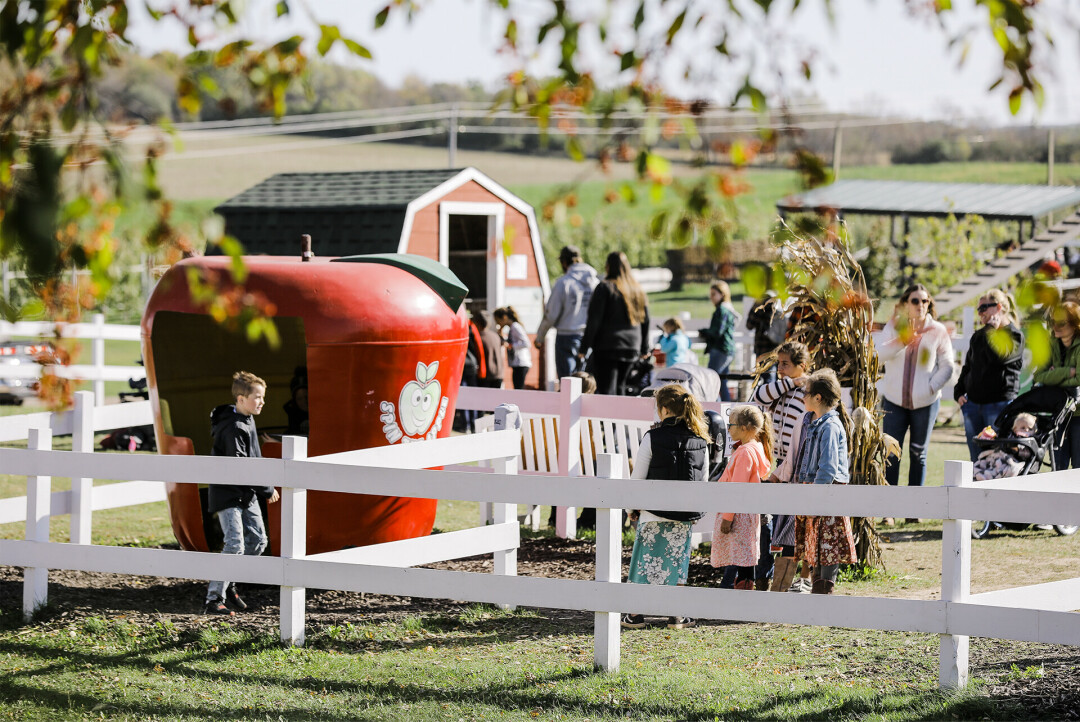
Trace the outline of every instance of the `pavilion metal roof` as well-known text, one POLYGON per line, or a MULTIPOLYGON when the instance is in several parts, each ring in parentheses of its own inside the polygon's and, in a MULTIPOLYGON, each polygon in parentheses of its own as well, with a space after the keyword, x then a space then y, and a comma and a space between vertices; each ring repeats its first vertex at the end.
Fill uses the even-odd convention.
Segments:
POLYGON ((978 215, 990 220, 1030 221, 1058 210, 1080 205, 1080 187, 1062 186, 869 180, 840 180, 830 185, 786 197, 776 204, 781 213, 803 212, 826 208, 845 214, 919 216, 978 215))

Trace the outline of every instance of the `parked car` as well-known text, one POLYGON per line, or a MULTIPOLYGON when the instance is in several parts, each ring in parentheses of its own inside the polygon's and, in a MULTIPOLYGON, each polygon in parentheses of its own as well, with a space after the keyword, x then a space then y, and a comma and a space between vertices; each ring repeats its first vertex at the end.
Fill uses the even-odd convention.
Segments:
POLYGON ((53 348, 49 343, 1 342, 0 347, 0 404, 22 405, 26 398, 36 396, 38 389, 37 373, 34 377, 17 376, 7 373, 12 367, 40 366, 40 359, 53 353, 53 348))

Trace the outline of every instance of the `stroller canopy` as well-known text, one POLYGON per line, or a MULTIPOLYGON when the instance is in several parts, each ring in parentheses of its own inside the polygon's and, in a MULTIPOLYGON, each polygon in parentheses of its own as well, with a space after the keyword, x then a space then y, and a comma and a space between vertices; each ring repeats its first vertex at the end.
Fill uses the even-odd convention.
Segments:
POLYGON ((689 363, 679 363, 671 366, 657 370, 654 375, 654 381, 642 391, 642 396, 653 396, 656 390, 668 384, 675 383, 681 384, 701 402, 713 402, 719 398, 721 382, 719 375, 711 369, 689 363))

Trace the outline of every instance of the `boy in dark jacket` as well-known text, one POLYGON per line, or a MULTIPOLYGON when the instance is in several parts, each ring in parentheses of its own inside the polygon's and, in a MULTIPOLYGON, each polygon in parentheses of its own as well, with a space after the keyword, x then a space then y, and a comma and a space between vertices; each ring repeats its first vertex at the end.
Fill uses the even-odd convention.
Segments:
MULTIPOLYGON (((223 554, 261 555, 269 544, 258 499, 274 503, 280 499, 275 487, 259 487, 213 484, 208 489, 208 511, 216 515, 224 535, 223 554)), ((211 455, 218 456, 261 458, 261 450, 253 417, 261 412, 265 401, 266 382, 245 370, 233 374, 231 393, 236 403, 217 406, 211 413, 211 422, 213 443, 211 455)), ((205 603, 205 613, 231 615, 234 611, 243 611, 248 607, 237 593, 235 585, 227 581, 212 581, 209 585, 205 603)))

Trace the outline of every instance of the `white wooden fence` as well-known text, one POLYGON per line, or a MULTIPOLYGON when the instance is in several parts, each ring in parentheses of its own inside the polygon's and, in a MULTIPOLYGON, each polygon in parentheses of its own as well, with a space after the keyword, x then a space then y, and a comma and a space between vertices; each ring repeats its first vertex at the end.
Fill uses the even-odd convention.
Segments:
MULTIPOLYGON (((26 540, 0 540, 1 563, 25 568, 24 610, 29 615, 47 599, 48 569, 67 569, 199 579, 214 577, 281 587, 281 639, 294 644, 303 644, 305 591, 308 587, 595 612, 594 660, 600 670, 619 669, 619 612, 930 633, 940 635, 940 684, 951 689, 966 684, 968 636, 1080 645, 1080 615, 1070 611, 1080 605, 1080 578, 975 595, 970 593, 970 518, 1063 525, 1080 519, 1080 471, 1067 471, 973 484, 971 462, 946 462, 944 487, 894 487, 678 483, 621 479, 622 459, 602 454, 596 478, 560 475, 539 480, 515 474, 521 443, 518 431, 506 431, 357 451, 307 459, 305 439, 288 439, 283 460, 51 451, 51 429, 30 429, 30 449, 0 449, 0 469, 27 477, 26 540), (933 600, 779 594, 707 588, 622 585, 620 509, 624 507, 802 514, 939 518, 944 520, 941 599, 933 600), (54 512, 49 484, 52 476, 186 483, 272 484, 282 489, 282 557, 254 557, 90 545, 88 536, 73 545, 48 542, 48 523, 54 512), (304 549, 307 490, 495 502, 497 523, 489 527, 358 549, 307 556, 304 549), (514 514, 516 503, 597 507, 596 580, 515 577, 519 530, 514 514), (407 567, 461 555, 494 552, 495 575, 407 567), (494 471, 428 471, 434 465, 458 465, 481 459, 494 460, 494 471)), ((71 510, 89 523, 94 496, 107 487, 91 487, 91 493, 71 494, 71 510)), ((614 417, 635 400, 597 398, 593 411, 614 417)))
MULTIPOLYGON (((91 364, 61 365, 50 366, 50 372, 65 378, 92 381, 97 406, 105 404, 105 381, 126 381, 145 377, 145 369, 139 365, 121 366, 107 366, 105 362, 105 340, 140 341, 140 326, 113 324, 106 324, 102 314, 94 314, 90 323, 57 324, 50 322, 11 322, 0 321, 0 340, 16 336, 52 338, 58 333, 65 338, 91 339, 91 364)), ((44 368, 37 364, 13 365, 0 365, 0 378, 39 378, 44 368)))

